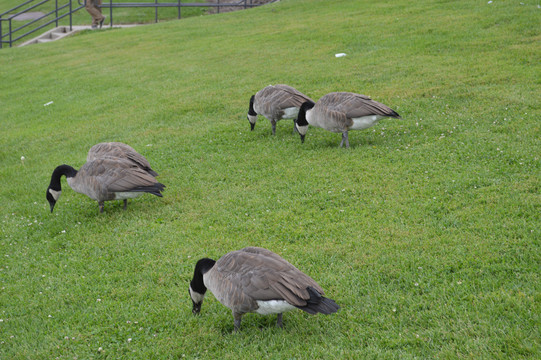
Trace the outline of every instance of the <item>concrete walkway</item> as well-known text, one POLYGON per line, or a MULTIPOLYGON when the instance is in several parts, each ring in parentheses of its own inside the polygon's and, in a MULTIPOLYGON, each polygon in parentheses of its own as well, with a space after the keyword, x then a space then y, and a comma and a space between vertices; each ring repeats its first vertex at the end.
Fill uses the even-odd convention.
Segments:
POLYGON ((14 17, 13 16, 13 20, 17 21, 32 20, 38 19, 44 16, 46 14, 42 12, 27 12, 14 17))

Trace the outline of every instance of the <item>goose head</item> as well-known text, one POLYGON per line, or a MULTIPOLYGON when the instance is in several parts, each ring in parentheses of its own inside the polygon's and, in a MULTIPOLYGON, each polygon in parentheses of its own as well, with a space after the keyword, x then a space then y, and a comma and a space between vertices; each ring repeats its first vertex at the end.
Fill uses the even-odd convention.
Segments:
POLYGON ((78 172, 72 167, 68 165, 61 165, 54 169, 49 186, 46 193, 46 197, 50 205, 50 210, 52 214, 56 203, 60 197, 61 193, 61 182, 60 180, 62 175, 69 177, 74 177, 78 172))
POLYGON ((61 194, 61 190, 59 185, 57 190, 50 186, 49 186, 47 190, 46 197, 50 205, 50 210, 52 214, 54 207, 61 194))
POLYGON ((295 121, 295 128, 299 134, 301 139, 301 143, 304 143, 305 136, 307 132, 309 123, 308 122, 306 118, 307 116, 307 112, 311 110, 314 107, 315 103, 311 101, 305 101, 301 106, 296 120, 295 121))
POLYGON ((194 273, 194 277, 190 283, 189 292, 193 307, 192 308, 192 313, 197 316, 200 312, 201 308, 207 288, 204 283, 204 274, 208 272, 214 266, 215 262, 214 260, 207 258, 203 258, 198 261, 195 267, 194 273))
POLYGON ((255 127, 257 116, 257 114, 254 109, 254 101, 255 95, 252 95, 250 99, 249 108, 249 110, 247 116, 249 123, 250 121, 251 130, 253 131, 255 127))

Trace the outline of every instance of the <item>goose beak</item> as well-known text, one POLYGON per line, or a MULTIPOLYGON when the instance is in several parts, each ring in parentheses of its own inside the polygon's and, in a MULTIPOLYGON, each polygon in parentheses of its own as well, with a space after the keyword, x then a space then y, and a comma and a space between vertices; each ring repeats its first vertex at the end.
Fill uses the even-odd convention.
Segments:
POLYGON ((255 123, 252 123, 250 122, 251 131, 253 131, 255 127, 255 123))
POLYGON ((55 204, 56 203, 51 202, 50 205, 50 212, 53 213, 54 208, 55 204))
POLYGON ((301 143, 304 143, 305 137, 305 135, 301 134, 300 133, 301 143))
POLYGON ((194 302, 193 301, 193 306, 192 311, 193 315, 199 315, 200 313, 202 303, 198 303, 198 304, 194 302))

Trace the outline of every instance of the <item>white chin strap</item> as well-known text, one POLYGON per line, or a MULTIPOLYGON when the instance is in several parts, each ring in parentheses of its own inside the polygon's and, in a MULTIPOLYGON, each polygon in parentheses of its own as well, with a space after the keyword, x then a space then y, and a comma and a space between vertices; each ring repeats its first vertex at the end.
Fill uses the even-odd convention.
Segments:
POLYGON ((302 126, 296 125, 297 129, 301 135, 306 135, 308 129, 308 125, 302 126))
POLYGON ((56 202, 58 200, 61 194, 61 191, 57 191, 50 189, 49 190, 50 194, 52 195, 56 202))
POLYGON ((255 124, 257 119, 257 114, 256 116, 250 115, 248 115, 248 119, 250 123, 255 124))
POLYGON ((205 295, 203 294, 201 294, 192 290, 191 285, 189 289, 190 295, 193 301, 197 304, 202 303, 203 300, 205 295))

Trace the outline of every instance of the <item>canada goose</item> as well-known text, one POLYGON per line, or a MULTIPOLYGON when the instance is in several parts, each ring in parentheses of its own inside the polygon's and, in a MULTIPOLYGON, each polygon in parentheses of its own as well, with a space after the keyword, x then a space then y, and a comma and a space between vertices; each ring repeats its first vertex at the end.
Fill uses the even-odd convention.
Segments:
POLYGON ((272 134, 275 135, 277 121, 284 119, 296 119, 300 106, 307 101, 313 101, 311 99, 294 88, 287 85, 279 84, 274 86, 270 85, 262 89, 250 98, 249 109, 247 116, 252 130, 254 130, 258 114, 262 115, 270 121, 272 126, 272 134))
POLYGON ((295 124, 301 138, 301 142, 303 142, 309 125, 319 127, 332 132, 342 133, 342 140, 339 147, 345 146, 349 147, 348 130, 363 130, 375 125, 380 120, 386 117, 400 118, 399 114, 384 104, 375 101, 364 95, 347 92, 334 92, 326 95, 319 99, 316 103, 308 101, 302 104, 295 124))
POLYGON ((118 142, 107 142, 105 143, 100 143, 93 146, 89 151, 87 157, 87 163, 99 159, 107 158, 114 159, 123 159, 128 160, 138 167, 146 171, 151 175, 155 177, 159 175, 151 168, 150 164, 144 156, 140 154, 130 146, 126 144, 118 142))
POLYGON ((133 165, 130 161, 121 159, 112 159, 104 158, 85 163, 78 171, 68 165, 59 165, 53 172, 46 196, 49 203, 51 212, 53 212, 54 207, 61 194, 61 176, 66 176, 67 183, 74 191, 85 194, 94 200, 98 201, 100 213, 103 213, 104 201, 117 200, 124 199, 124 210, 127 206, 127 199, 137 197, 147 192, 157 196, 162 197, 161 192, 166 186, 157 182, 155 178, 147 172, 138 167, 133 165))
POLYGON ((262 314, 278 314, 277 325, 282 328, 282 312, 298 308, 312 314, 320 313, 327 314, 335 313, 340 307, 331 299, 323 297, 324 291, 315 281, 278 255, 264 248, 250 247, 226 254, 217 261, 208 258, 204 258, 198 261, 195 267, 194 276, 190 284, 189 292, 193 303, 193 315, 199 314, 207 288, 212 292, 219 302, 233 311, 235 332, 239 330, 242 315, 250 312, 262 314))

